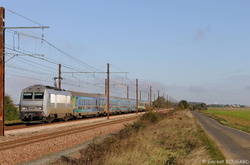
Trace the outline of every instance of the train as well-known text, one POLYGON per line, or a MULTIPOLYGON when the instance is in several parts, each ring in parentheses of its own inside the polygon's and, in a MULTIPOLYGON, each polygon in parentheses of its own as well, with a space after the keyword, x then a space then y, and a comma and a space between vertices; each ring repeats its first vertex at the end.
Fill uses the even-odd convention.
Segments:
MULTIPOLYGON (((20 110, 20 116, 22 121, 27 124, 30 123, 49 123, 55 120, 64 120, 75 119, 87 117, 91 117, 102 116, 107 115, 108 111, 107 104, 107 99, 106 95, 101 94, 97 94, 78 92, 61 89, 55 87, 38 84, 23 89, 21 93, 19 108, 20 110)), ((109 115, 112 115, 124 113, 136 112, 136 100, 118 97, 110 97, 109 115)), ((149 107, 149 102, 147 101, 138 100, 138 111, 146 111, 149 107)))

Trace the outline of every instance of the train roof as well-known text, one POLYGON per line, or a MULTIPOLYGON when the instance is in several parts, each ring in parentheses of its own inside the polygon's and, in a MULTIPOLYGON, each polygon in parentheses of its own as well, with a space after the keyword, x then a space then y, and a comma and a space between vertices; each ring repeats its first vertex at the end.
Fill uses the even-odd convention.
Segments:
POLYGON ((24 89, 24 90, 28 90, 41 89, 50 89, 58 91, 65 91, 67 90, 56 88, 58 87, 48 86, 47 86, 39 84, 35 84, 35 85, 30 86, 24 89))
MULTIPOLYGON (((82 97, 99 98, 106 98, 106 95, 102 94, 96 94, 81 92, 72 91, 68 91, 63 89, 60 89, 56 87, 43 85, 39 84, 35 84, 35 85, 30 86, 22 90, 24 91, 28 91, 38 89, 49 89, 59 91, 70 92, 72 96, 78 97, 82 97)), ((118 97, 110 96, 110 99, 125 100, 136 101, 136 99, 130 99, 132 98, 126 99, 128 98, 118 97)), ((138 101, 149 102, 145 100, 144 100, 140 100, 138 101)))
MULTIPOLYGON (((72 95, 72 96, 79 97, 83 97, 98 98, 106 98, 106 95, 100 94, 94 94, 81 92, 69 91, 72 95)), ((124 100, 137 101, 134 99, 129 99, 120 97, 116 97, 110 96, 110 99, 124 100)))
POLYGON ((94 94, 81 92, 69 91, 72 95, 73 96, 80 97, 84 97, 99 98, 104 97, 104 95, 100 94, 94 94))

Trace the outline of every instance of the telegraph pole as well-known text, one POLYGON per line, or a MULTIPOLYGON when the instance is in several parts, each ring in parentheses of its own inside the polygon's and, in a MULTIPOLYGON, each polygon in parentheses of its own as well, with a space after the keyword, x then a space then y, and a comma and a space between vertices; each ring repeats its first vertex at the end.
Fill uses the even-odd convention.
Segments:
POLYGON ((160 108, 160 100, 159 96, 160 98, 160 93, 158 89, 158 101, 157 99, 158 105, 158 111, 160 108))
POLYGON ((138 79, 136 79, 136 112, 138 115, 138 79))
POLYGON ((45 28, 49 28, 48 26, 34 27, 5 27, 5 11, 4 7, 0 7, 0 136, 4 136, 4 105, 5 87, 5 29, 19 29, 36 28, 40 28, 44 29, 45 28))
POLYGON ((152 109, 152 86, 150 86, 150 95, 149 99, 150 103, 150 109, 152 109))
POLYGON ((62 80, 61 75, 61 64, 59 64, 59 69, 58 82, 58 88, 61 89, 61 78, 62 80))
POLYGON ((142 98, 141 89, 140 92, 140 101, 142 98))
POLYGON ((54 83, 55 87, 58 87, 56 88, 61 89, 61 80, 63 80, 63 78, 61 76, 61 64, 59 64, 58 75, 58 77, 54 77, 53 80, 54 78, 54 83), (56 83, 56 79, 58 79, 58 84, 56 83))
POLYGON ((168 94, 167 97, 167 102, 166 100, 167 106, 166 104, 167 108, 169 108, 169 107, 168 103, 169 105, 168 100, 168 94))
POLYGON ((105 93, 104 91, 106 97, 107 95, 107 79, 105 79, 105 93))
POLYGON ((170 95, 169 98, 169 105, 172 106, 171 97, 170 95))
POLYGON ((127 99, 129 99, 129 86, 127 86, 127 99))
POLYGON ((110 72, 109 67, 109 62, 107 65, 107 119, 109 119, 110 107, 110 76, 109 78, 110 74, 109 76, 110 72))
POLYGON ((0 136, 4 136, 4 103, 5 85, 5 63, 4 65, 5 59, 5 49, 4 51, 5 45, 5 28, 4 30, 5 24, 5 9, 2 7, 0 7, 0 136))
POLYGON ((105 90, 105 94, 107 98, 107 102, 106 105, 107 111, 106 109, 107 113, 107 119, 109 119, 110 111, 110 73, 129 73, 127 72, 110 72, 110 65, 111 64, 107 63, 107 72, 62 72, 65 73, 103 73, 107 74, 107 79, 105 79, 105 87, 106 85, 105 90))
POLYGON ((150 92, 148 92, 148 103, 150 100, 150 92))

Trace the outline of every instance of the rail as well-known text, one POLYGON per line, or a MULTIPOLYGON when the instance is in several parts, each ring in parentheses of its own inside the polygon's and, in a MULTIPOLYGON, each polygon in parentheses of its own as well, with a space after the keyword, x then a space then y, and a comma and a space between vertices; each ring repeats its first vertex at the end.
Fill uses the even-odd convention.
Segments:
POLYGON ((17 147, 29 144, 38 142, 55 138, 68 135, 68 134, 72 134, 93 129, 111 125, 124 122, 133 120, 137 118, 138 118, 138 116, 136 117, 121 119, 119 119, 102 123, 99 123, 91 125, 80 127, 74 130, 75 129, 69 129, 61 131, 56 131, 56 132, 39 135, 29 137, 15 140, 4 142, 0 143, 0 151, 5 150, 11 149, 17 147))

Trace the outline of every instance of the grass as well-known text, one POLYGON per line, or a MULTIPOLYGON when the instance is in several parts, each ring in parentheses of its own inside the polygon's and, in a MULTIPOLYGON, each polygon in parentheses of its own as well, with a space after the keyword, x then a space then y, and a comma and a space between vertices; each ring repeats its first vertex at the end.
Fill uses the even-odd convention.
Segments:
POLYGON ((211 117, 215 119, 221 123, 228 126, 250 133, 250 108, 209 108, 209 110, 207 111, 203 111, 204 114, 211 117))
POLYGON ((170 116, 167 114, 162 114, 152 113, 147 114, 134 124, 126 126, 126 128, 122 130, 117 134, 108 138, 101 142, 94 141, 87 148, 80 151, 82 156, 80 159, 75 159, 67 157, 63 157, 54 164, 69 164, 114 165, 125 165, 129 164, 138 165, 170 165, 177 164, 181 165, 188 164, 206 164, 201 162, 204 160, 224 160, 225 158, 221 153, 215 144, 198 125, 195 119, 194 119, 189 111, 177 111, 170 116))
POLYGON ((7 124, 21 123, 23 121, 19 120, 13 120, 9 121, 5 120, 4 123, 7 124))
POLYGON ((225 158, 223 154, 221 152, 217 147, 216 143, 209 138, 211 137, 208 137, 204 130, 199 126, 198 127, 198 131, 197 135, 198 135, 200 139, 207 148, 207 150, 209 153, 211 159, 209 160, 225 160, 225 158))

